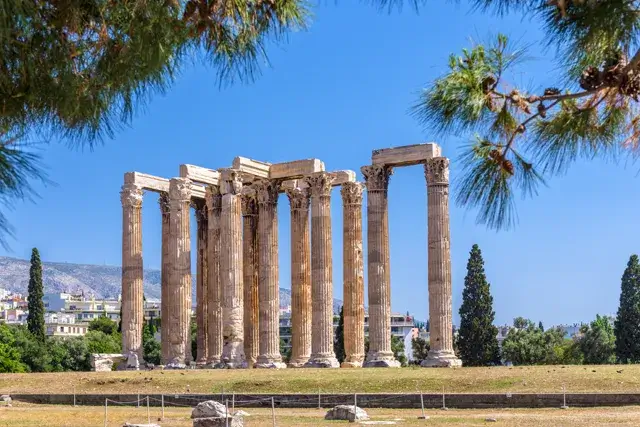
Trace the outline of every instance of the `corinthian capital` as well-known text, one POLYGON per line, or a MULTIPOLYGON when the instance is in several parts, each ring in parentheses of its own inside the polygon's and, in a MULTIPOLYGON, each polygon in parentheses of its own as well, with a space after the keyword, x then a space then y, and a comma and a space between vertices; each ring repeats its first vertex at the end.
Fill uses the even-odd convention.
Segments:
POLYGON ((425 173, 425 177, 428 185, 449 184, 449 159, 445 157, 436 157, 428 160, 427 161, 424 166, 425 173))
POLYGON ((121 198, 121 202, 123 206, 136 207, 141 207, 142 203, 143 195, 143 191, 141 187, 135 184, 123 184, 120 194, 121 198))
POLYGON ((344 205, 362 205, 364 185, 359 182, 347 182, 341 185, 341 193, 344 205))
POLYGON ((361 171, 365 178, 365 184, 368 191, 382 190, 386 191, 388 188, 390 176, 392 175, 393 171, 391 167, 386 165, 371 165, 361 167, 361 171))
POLYGON ((335 180, 335 176, 329 173, 325 172, 317 172, 305 177, 305 181, 308 185, 310 190, 311 196, 314 197, 322 196, 326 197, 330 196, 333 182, 335 180))
POLYGON ((309 210, 310 195, 309 188, 304 188, 296 187, 294 188, 287 188, 286 193, 290 202, 290 206, 292 211, 297 210, 309 210))
POLYGON ((257 179, 252 185, 256 191, 256 195, 258 204, 277 204, 280 187, 280 183, 278 180, 262 179, 257 179))
POLYGON ((208 185, 205 190, 205 199, 208 211, 212 211, 215 209, 221 209, 221 196, 220 191, 218 186, 208 185))
POLYGON ((243 216, 254 216, 258 214, 257 198, 255 189, 251 188, 245 187, 242 192, 241 199, 241 207, 243 216))
POLYGON ((200 223, 208 221, 208 215, 207 206, 205 202, 206 201, 199 200, 194 204, 195 212, 195 217, 199 225, 200 223))
POLYGON ((173 178, 170 180, 169 191, 169 198, 171 201, 184 202, 190 202, 191 198, 191 181, 187 178, 173 178))
POLYGON ((229 194, 236 195, 240 195, 242 191, 242 182, 241 175, 239 170, 230 168, 220 169, 220 175, 219 179, 220 187, 220 191, 222 195, 229 194))
POLYGON ((158 202, 160 206, 161 214, 164 215, 168 215, 169 213, 169 196, 167 192, 161 192, 159 195, 158 202))

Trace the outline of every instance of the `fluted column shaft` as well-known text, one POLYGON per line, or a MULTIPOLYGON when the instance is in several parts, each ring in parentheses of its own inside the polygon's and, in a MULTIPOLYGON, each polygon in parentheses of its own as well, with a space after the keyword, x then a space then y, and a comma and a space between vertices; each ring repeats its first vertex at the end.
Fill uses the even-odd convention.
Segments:
POLYGON ((461 362, 455 355, 453 348, 452 313, 452 291, 450 245, 449 194, 449 159, 442 157, 436 157, 427 161, 425 165, 425 175, 427 183, 428 207, 428 278, 430 333, 430 349, 427 359, 422 362, 422 366, 461 366, 461 362))
POLYGON ((122 240, 122 331, 122 346, 123 354, 135 353, 141 362, 143 356, 142 339, 142 330, 144 313, 143 306, 143 276, 141 212, 143 192, 142 188, 133 184, 124 184, 120 193, 123 211, 122 240))
POLYGON ((341 367, 361 367, 364 359, 364 273, 362 223, 362 211, 363 189, 362 183, 349 182, 342 185, 341 192, 343 203, 343 302, 345 360, 341 367))
POLYGON ((242 229, 241 198, 242 184, 239 171, 232 169, 221 169, 220 174, 220 189, 222 196, 222 205, 220 235, 220 278, 222 293, 223 342, 222 361, 227 368, 246 368, 246 363, 244 349, 244 325, 243 286, 242 229))
POLYGON ((196 297, 197 305, 196 312, 197 334, 197 352, 196 361, 197 365, 202 366, 206 365, 208 358, 208 303, 209 299, 208 290, 208 250, 207 246, 208 238, 208 212, 204 201, 199 201, 196 206, 197 234, 197 266, 196 297))
POLYGON ((332 175, 325 172, 319 172, 306 177, 305 180, 309 186, 311 195, 311 216, 312 220, 311 233, 311 255, 312 277, 311 281, 312 293, 312 349, 310 359, 306 366, 329 368, 340 367, 335 355, 333 343, 334 337, 333 330, 332 247, 330 201, 332 183, 335 179, 332 175))
POLYGON ((279 276, 278 253, 278 229, 277 206, 280 185, 279 181, 262 179, 254 183, 258 204, 258 246, 259 316, 259 327, 260 331, 259 348, 259 354, 255 367, 260 368, 283 368, 287 366, 282 362, 279 346, 279 276))
POLYGON ((161 360, 162 364, 167 364, 170 360, 170 341, 169 334, 170 328, 169 324, 170 292, 170 274, 169 251, 170 233, 169 194, 162 192, 159 197, 159 202, 161 213, 161 312, 161 360))
POLYGON ((183 368, 191 361, 189 357, 191 353, 190 327, 191 311, 191 253, 190 220, 191 185, 190 179, 182 178, 174 178, 170 180, 169 197, 170 222, 169 265, 170 274, 169 293, 169 343, 170 347, 167 368, 183 368))
POLYGON ((244 348, 246 360, 249 367, 253 367, 257 360, 259 353, 259 339, 260 335, 259 322, 259 301, 258 278, 258 208, 255 190, 243 189, 242 199, 243 231, 243 273, 244 295, 244 348))
POLYGON ((207 331, 208 337, 208 356, 207 365, 210 367, 220 367, 223 346, 222 333, 221 295, 220 280, 220 232, 221 210, 221 198, 219 187, 211 185, 207 187, 205 197, 207 205, 208 221, 208 240, 207 244, 208 256, 208 303, 207 307, 208 327, 207 331))
POLYGON ((369 348, 364 367, 396 367, 401 366, 394 358, 391 348, 391 312, 390 265, 388 223, 388 185, 392 170, 389 166, 383 165, 362 166, 361 171, 365 177, 367 190, 367 217, 368 263, 369 341, 369 348))
POLYGON ((312 321, 311 298, 311 264, 310 241, 309 210, 309 188, 297 188, 287 190, 291 211, 291 336, 292 352, 288 367, 301 367, 308 362, 311 352, 312 321))

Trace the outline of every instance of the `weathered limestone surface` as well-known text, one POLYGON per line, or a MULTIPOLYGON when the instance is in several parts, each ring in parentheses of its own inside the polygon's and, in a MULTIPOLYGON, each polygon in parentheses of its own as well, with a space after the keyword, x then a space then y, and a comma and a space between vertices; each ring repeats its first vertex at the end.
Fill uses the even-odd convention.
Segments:
POLYGON ((249 367, 253 367, 257 360, 259 353, 259 343, 260 331, 259 327, 258 276, 258 208, 255 190, 247 188, 243 188, 243 192, 241 200, 242 204, 243 226, 243 273, 244 295, 244 348, 246 360, 249 367))
POLYGON ((134 184, 124 184, 120 193, 123 211, 122 254, 122 343, 123 353, 135 352, 142 360, 143 352, 142 344, 143 308, 143 271, 142 248, 142 235, 141 212, 143 193, 142 187, 134 184))
POLYGON ((390 167, 395 166, 405 166, 421 164, 431 158, 441 156, 441 149, 436 143, 426 143, 424 144, 418 144, 375 150, 372 152, 372 165, 385 165, 390 167))
POLYGON ((228 415, 225 405, 219 402, 212 400, 199 403, 192 411, 191 416, 192 419, 200 418, 217 417, 224 417, 228 415))
POLYGON ((191 416, 194 427, 241 427, 244 425, 242 416, 237 414, 233 415, 229 413, 224 405, 218 402, 212 400, 208 401, 202 402, 193 409, 191 416))
POLYGON ((344 336, 345 359, 341 367, 361 367, 364 359, 364 270, 362 224, 362 216, 363 184, 355 182, 344 183, 341 189, 343 204, 343 294, 344 336))
POLYGON ((208 367, 221 367, 222 345, 223 347, 222 330, 221 295, 220 280, 220 230, 222 197, 218 186, 209 185, 206 190, 206 198, 208 218, 208 241, 207 245, 208 255, 208 299, 207 308, 208 358, 207 363, 208 367))
POLYGON ((285 368, 286 366, 282 361, 279 346, 279 281, 278 248, 278 228, 277 207, 279 188, 279 181, 260 179, 254 183, 258 204, 258 221, 259 275, 259 327, 260 331, 259 354, 255 368, 285 368))
POLYGON ((208 289, 208 214, 206 205, 204 201, 198 201, 196 204, 197 236, 197 261, 196 296, 197 305, 196 310, 197 332, 197 348, 196 365, 203 367, 207 364, 208 358, 208 304, 209 300, 208 289))
POLYGON ((169 265, 170 274, 169 291, 169 321, 166 326, 169 330, 169 349, 166 368, 173 369, 181 369, 191 362, 190 355, 191 282, 191 249, 190 224, 191 182, 185 178, 174 178, 170 180, 169 196, 170 226, 169 265))
POLYGON ((288 364, 289 367, 302 367, 308 362, 311 352, 311 323, 312 319, 311 302, 311 263, 309 217, 309 189, 298 187, 286 190, 290 202, 291 216, 291 296, 292 348, 291 359, 288 364))
POLYGON ((392 169, 384 165, 363 166, 361 170, 366 179, 367 195, 367 208, 368 270, 369 334, 369 348, 364 367, 399 367, 400 363, 395 360, 391 347, 391 337, 390 266, 388 224, 388 185, 392 169))
MULTIPOLYGON (((133 184, 138 186, 145 190, 161 193, 169 193, 169 180, 159 177, 138 172, 127 172, 125 175, 125 184, 133 184)), ((201 185, 191 183, 191 196, 196 199, 204 199, 205 195, 205 188, 201 185)))
MULTIPOLYGON (((340 186, 346 183, 356 181, 356 172, 349 170, 342 170, 338 171, 326 172, 335 179, 331 182, 333 187, 340 186)), ((286 191, 297 188, 308 188, 308 184, 305 179, 288 179, 290 180, 283 181, 281 186, 281 190, 286 191)))
POLYGON ((188 164, 180 165, 180 177, 187 178, 194 182, 198 182, 203 183, 209 185, 219 185, 219 172, 214 170, 198 166, 188 164))
POLYGON ((299 160, 274 164, 270 165, 269 176, 270 179, 290 179, 305 176, 317 172, 324 171, 325 166, 323 162, 317 159, 306 159, 304 160, 299 160))
POLYGON ((450 246, 449 204, 449 159, 442 157, 437 157, 427 161, 424 167, 427 184, 428 200, 428 285, 429 297, 430 339, 431 346, 427 359, 422 362, 422 366, 429 367, 450 367, 461 366, 461 361, 456 356, 453 349, 452 316, 452 292, 450 246))
POLYGON ((312 295, 312 353, 306 367, 336 368, 340 366, 335 356, 333 345, 334 336, 333 331, 332 250, 330 200, 333 177, 324 171, 307 176, 306 180, 310 188, 311 198, 312 235, 311 240, 312 245, 311 250, 312 280, 311 279, 312 295))
POLYGON ((222 294, 223 344, 222 361, 227 368, 243 368, 247 366, 244 350, 243 266, 242 251, 242 223, 241 200, 242 184, 239 171, 234 169, 222 169, 220 177, 220 191, 222 195, 222 206, 220 234, 220 279, 222 294))
POLYGON ((116 368, 120 364, 126 362, 127 357, 122 354, 90 354, 90 363, 93 371, 100 372, 108 372, 112 371, 115 366, 116 368))
POLYGON ((244 179, 247 175, 253 178, 269 178, 269 171, 271 164, 266 162, 263 162, 243 157, 238 156, 233 159, 232 168, 240 170, 244 179))
POLYGON ((367 412, 361 408, 353 405, 338 405, 328 411, 325 416, 325 420, 346 420, 350 422, 354 422, 369 419, 367 412))
MULTIPOLYGON (((169 246, 170 234, 169 197, 168 193, 164 192, 159 195, 159 202, 161 214, 161 319, 169 319, 170 279, 169 246)), ((161 327, 161 360, 162 364, 168 364, 170 356, 169 333, 170 329, 166 327, 161 327)))

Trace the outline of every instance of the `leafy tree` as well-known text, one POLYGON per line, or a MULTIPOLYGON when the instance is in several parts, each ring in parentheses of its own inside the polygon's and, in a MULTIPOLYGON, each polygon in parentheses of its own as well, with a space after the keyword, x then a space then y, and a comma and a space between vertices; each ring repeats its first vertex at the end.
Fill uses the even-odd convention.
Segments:
POLYGON ((338 325, 335 332, 334 345, 334 350, 337 360, 341 363, 345 360, 346 356, 344 345, 344 318, 343 307, 341 307, 338 321, 338 325))
POLYGON ((92 331, 89 331, 85 336, 87 343, 88 354, 101 353, 121 353, 122 349, 121 340, 118 334, 109 335, 99 330, 92 331))
POLYGON ((400 337, 392 335, 391 338, 391 348, 395 359, 400 362, 403 367, 407 366, 407 359, 405 353, 404 340, 400 337))
POLYGON ((119 316, 117 332, 122 333, 122 302, 120 303, 119 316))
POLYGON ((0 373, 17 373, 26 372, 29 368, 21 361, 21 357, 16 345, 15 338, 12 330, 6 325, 0 322, 0 373))
POLYGON ((42 266, 39 253, 36 247, 32 250, 28 289, 28 312, 27 323, 29 331, 42 342, 45 337, 44 307, 43 298, 42 266))
POLYGON ((465 286, 463 292, 463 302, 459 312, 461 321, 457 342, 458 346, 458 354, 465 366, 487 366, 499 364, 500 360, 499 348, 497 339, 498 329, 493 324, 496 315, 492 308, 493 299, 490 293, 490 286, 486 279, 484 268, 484 263, 481 252, 477 244, 473 244, 467 266, 467 274, 465 278, 465 286))
POLYGON ((430 343, 424 339, 420 337, 412 338, 412 347, 413 361, 415 364, 419 364, 427 358, 428 352, 430 348, 430 343))
POLYGON ((414 107, 413 113, 425 127, 440 134, 475 135, 475 140, 466 147, 459 161, 463 170, 456 201, 465 206, 479 208, 478 220, 493 228, 508 227, 514 223, 514 197, 519 190, 525 195, 533 195, 546 178, 565 171, 575 159, 612 155, 637 148, 640 137, 640 111, 637 104, 640 93, 640 18, 637 1, 621 0, 594 1, 572 0, 473 0, 473 4, 482 10, 501 14, 519 12, 525 17, 538 21, 544 28, 543 44, 556 50, 559 74, 557 86, 533 91, 518 85, 514 78, 520 75, 517 68, 527 56, 526 49, 517 47, 502 34, 492 42, 475 45, 449 57, 448 71, 427 86, 414 107))
POLYGON ((581 329, 582 336, 579 341, 580 347, 584 357, 584 364, 606 364, 615 362, 615 336, 613 328, 608 318, 604 316, 597 315, 595 320, 588 326, 583 326, 581 329))
POLYGON ((539 321, 538 326, 539 329, 544 332, 544 327, 542 321, 539 321))
POLYGON ((530 320, 517 317, 514 321, 514 328, 510 330, 502 345, 502 354, 504 359, 511 362, 516 365, 556 364, 563 362, 558 358, 564 354, 558 354, 556 349, 564 345, 564 331, 560 328, 551 328, 543 332, 530 320))
POLYGON ((290 361, 292 352, 292 348, 291 347, 286 345, 284 339, 280 338, 280 344, 279 342, 281 356, 284 363, 288 363, 290 361))
POLYGON ((52 355, 47 341, 43 340, 36 336, 23 326, 17 326, 12 328, 15 339, 15 345, 19 352, 21 360, 28 368, 29 372, 48 372, 52 371, 52 355))
POLYGON ((622 363, 636 363, 640 362, 640 265, 637 254, 630 257, 626 268, 622 277, 620 301, 616 319, 614 324, 615 344, 615 353, 618 360, 622 363))
POLYGON ((192 355, 194 359, 197 354, 197 324, 195 321, 191 320, 190 324, 191 338, 191 347, 192 355))
POLYGON ((143 356, 145 361, 158 366, 161 362, 161 343, 155 339, 155 327, 152 322, 145 322, 143 329, 143 356))
POLYGON ((102 315, 97 318, 91 321, 88 326, 88 331, 100 331, 107 335, 113 335, 117 334, 118 330, 118 324, 107 317, 107 316, 102 315))
POLYGON ((568 339, 564 338, 560 344, 554 347, 554 351, 555 363, 569 365, 577 365, 583 363, 583 354, 580 347, 580 341, 575 339, 568 339))

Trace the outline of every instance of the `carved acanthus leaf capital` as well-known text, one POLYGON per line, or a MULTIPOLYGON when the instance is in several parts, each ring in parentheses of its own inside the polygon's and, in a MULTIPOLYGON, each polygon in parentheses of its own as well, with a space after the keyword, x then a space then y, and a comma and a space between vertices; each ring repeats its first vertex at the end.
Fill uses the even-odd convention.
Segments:
POLYGON ((162 215, 168 215, 169 213, 169 194, 166 192, 161 192, 159 195, 158 201, 162 215))
POLYGON ((335 176, 329 173, 325 172, 319 172, 308 176, 304 178, 309 187, 311 196, 314 197, 322 196, 327 197, 331 195, 332 184, 335 179, 335 176))
POLYGON ((143 192, 143 188, 135 184, 123 184, 120 194, 123 207, 142 207, 143 192))
POLYGON ((195 217, 199 225, 203 222, 206 222, 208 219, 208 212, 206 202, 201 199, 191 203, 195 210, 195 217))
POLYGON ((218 186, 208 185, 205 190, 205 199, 208 211, 212 211, 215 209, 221 209, 221 196, 220 191, 218 186))
POLYGON ((227 168, 229 169, 220 169, 220 175, 219 179, 220 187, 220 191, 222 195, 229 194, 236 195, 240 195, 242 191, 242 181, 241 174, 239 170, 235 169, 227 168))
POLYGON ((256 193, 258 204, 277 204, 279 192, 281 184, 279 180, 262 179, 258 179, 251 185, 256 189, 256 193))
POLYGON ((445 157, 435 157, 427 160, 424 166, 425 173, 425 177, 428 185, 449 184, 449 159, 445 157))
POLYGON ((190 202, 192 193, 191 186, 191 181, 187 178, 173 178, 170 180, 169 191, 169 197, 171 201, 184 202, 190 202))
POLYGON ((370 165, 361 167, 361 171, 365 178, 365 184, 368 191, 378 191, 382 190, 384 191, 388 190, 389 181, 393 171, 392 167, 385 165, 370 165))
POLYGON ((296 188, 287 188, 286 193, 290 202, 290 206, 292 211, 297 210, 308 210, 310 202, 310 193, 309 188, 294 187, 296 188))
POLYGON ((257 198, 255 189, 247 188, 243 190, 241 197, 241 207, 243 216, 254 216, 258 214, 257 198))
POLYGON ((363 200, 363 196, 364 184, 359 182, 347 182, 341 185, 341 193, 344 205, 361 205, 363 200))

